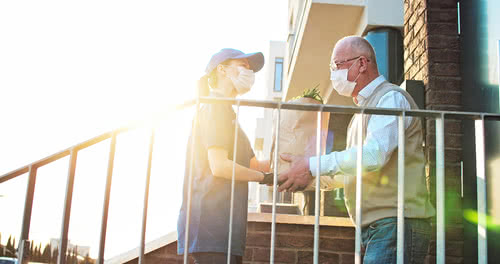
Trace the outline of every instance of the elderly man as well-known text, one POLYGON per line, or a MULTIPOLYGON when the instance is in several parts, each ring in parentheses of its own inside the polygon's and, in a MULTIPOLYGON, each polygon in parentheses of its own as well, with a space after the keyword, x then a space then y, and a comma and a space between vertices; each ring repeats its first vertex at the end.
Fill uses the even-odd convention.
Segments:
MULTIPOLYGON (((279 175, 280 191, 286 190, 294 191, 307 185, 316 175, 317 158, 321 159, 320 175, 341 175, 344 180, 346 206, 353 222, 355 218, 355 199, 357 143, 357 130, 359 125, 363 125, 363 147, 362 220, 362 244, 365 249, 363 264, 380 263, 396 263, 397 214, 398 121, 396 116, 370 115, 355 115, 348 128, 347 143, 346 150, 332 153, 319 157, 307 157, 282 154, 281 159, 292 162, 289 170, 279 175)), ((388 82, 379 74, 373 48, 365 39, 355 36, 349 36, 338 41, 333 51, 331 65, 331 79, 333 87, 340 95, 352 97, 356 105, 366 107, 417 109, 417 105, 408 93, 397 86, 388 82)), ((422 130, 420 118, 406 117, 405 122, 405 256, 405 263, 423 263, 428 250, 429 239, 431 232, 430 219, 436 212, 429 200, 424 171, 424 157, 422 145, 422 130)))

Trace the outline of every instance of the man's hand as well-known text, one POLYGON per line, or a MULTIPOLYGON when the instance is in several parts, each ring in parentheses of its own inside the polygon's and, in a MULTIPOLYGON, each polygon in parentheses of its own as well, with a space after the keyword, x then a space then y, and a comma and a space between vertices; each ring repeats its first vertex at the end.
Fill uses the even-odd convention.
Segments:
POLYGON ((305 188, 313 178, 310 172, 309 167, 309 158, 302 156, 296 156, 289 154, 284 153, 279 156, 285 161, 291 162, 290 167, 288 170, 280 174, 278 178, 278 182, 281 183, 278 189, 279 192, 286 191, 294 191, 305 188))

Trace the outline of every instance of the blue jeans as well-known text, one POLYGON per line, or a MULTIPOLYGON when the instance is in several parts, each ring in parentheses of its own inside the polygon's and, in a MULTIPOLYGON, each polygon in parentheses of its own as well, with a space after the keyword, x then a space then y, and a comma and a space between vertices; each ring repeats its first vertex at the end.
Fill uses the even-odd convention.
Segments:
MULTIPOLYGON (((362 245, 365 250, 363 261, 364 264, 374 264, 379 263, 381 264, 396 263, 397 247, 397 217, 391 217, 378 220, 370 224, 362 229, 362 245)), ((405 218, 405 232, 404 255, 404 263, 411 264, 419 264, 423 263, 427 254, 431 232, 430 219, 405 218)))

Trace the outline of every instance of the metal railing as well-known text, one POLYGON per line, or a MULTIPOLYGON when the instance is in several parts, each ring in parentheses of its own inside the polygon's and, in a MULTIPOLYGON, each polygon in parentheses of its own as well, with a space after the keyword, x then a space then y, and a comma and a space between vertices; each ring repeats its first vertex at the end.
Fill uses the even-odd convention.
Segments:
MULTIPOLYGON (((277 143, 280 135, 279 127, 281 110, 313 111, 318 112, 317 145, 315 154, 320 155, 321 113, 326 111, 332 113, 390 115, 398 116, 398 174, 397 257, 398 263, 403 263, 404 251, 404 141, 404 120, 406 116, 435 119, 436 125, 436 182, 437 242, 436 254, 438 263, 445 263, 445 224, 444 220, 445 206, 445 163, 444 159, 445 143, 444 123, 445 119, 464 119, 475 120, 476 142, 476 150, 478 221, 478 263, 487 263, 487 251, 486 220, 487 208, 486 204, 485 159, 484 121, 489 120, 500 121, 500 114, 469 112, 391 109, 291 103, 268 101, 202 97, 187 102, 172 109, 171 114, 180 109, 196 106, 195 120, 198 116, 198 111, 201 103, 222 103, 236 106, 236 125, 238 123, 240 107, 244 106, 277 109, 276 132, 275 139, 277 143)), ((111 139, 106 183, 100 233, 99 250, 97 264, 104 264, 104 256, 107 226, 110 193, 117 135, 145 125, 139 122, 101 135, 25 166, 4 175, 0 176, 0 183, 5 182, 28 172, 28 178, 24 209, 21 235, 18 247, 20 262, 27 263, 26 252, 29 245, 29 233, 36 180, 37 169, 69 155, 70 159, 68 172, 59 250, 58 263, 64 264, 68 240, 68 232, 77 155, 79 151, 94 145, 107 139, 111 139)), ((358 128, 356 186, 356 204, 355 263, 361 263, 361 228, 362 166, 362 136, 363 130, 361 122, 358 128)), ((139 263, 144 263, 146 225, 151 167, 155 133, 153 128, 151 134, 144 196, 142 230, 140 242, 139 263)), ((274 162, 274 174, 271 237, 270 263, 274 263, 276 223, 277 179, 278 143, 276 147, 274 162)), ((316 181, 316 196, 314 234, 314 263, 318 263, 319 253, 320 181, 316 181)), ((235 168, 236 157, 233 157, 233 167, 231 189, 231 205, 228 244, 228 263, 230 263, 232 230, 231 226, 234 200, 235 168)), ((189 241, 189 229, 192 181, 193 177, 191 168, 188 180, 188 195, 185 240, 185 246, 189 241)), ((235 129, 234 154, 237 150, 238 124, 235 129)), ((193 167, 194 146, 192 142, 190 151, 191 161, 193 167)), ((188 250, 185 250, 184 263, 188 263, 188 250)), ((317 176, 320 172, 320 159, 318 159, 317 176)))

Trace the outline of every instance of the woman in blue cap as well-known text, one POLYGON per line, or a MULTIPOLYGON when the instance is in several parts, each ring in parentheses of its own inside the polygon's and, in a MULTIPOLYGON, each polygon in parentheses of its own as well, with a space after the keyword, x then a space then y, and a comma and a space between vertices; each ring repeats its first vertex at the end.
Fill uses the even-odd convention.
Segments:
MULTIPOLYGON (((226 263, 228 250, 231 189, 231 183, 233 167, 233 156, 236 161, 234 199, 231 248, 231 263, 242 263, 246 240, 248 197, 248 182, 253 181, 265 184, 273 184, 273 175, 269 172, 269 161, 257 161, 248 139, 243 130, 238 125, 237 144, 237 154, 233 155, 234 145, 235 121, 236 115, 230 104, 205 104, 200 107, 197 123, 193 123, 191 135, 189 139, 185 171, 183 200, 178 220, 178 254, 184 254, 185 249, 195 259, 195 263, 205 264, 226 263), (185 241, 185 237, 187 214, 188 185, 190 170, 190 151, 194 143, 194 152, 192 178, 192 193, 189 226, 189 235, 187 247, 185 241)), ((199 80, 198 87, 200 96, 208 96, 234 98, 249 91, 254 83, 255 73, 262 69, 264 62, 263 54, 259 52, 247 54, 235 49, 223 49, 212 56, 205 70, 206 74, 199 80)))

